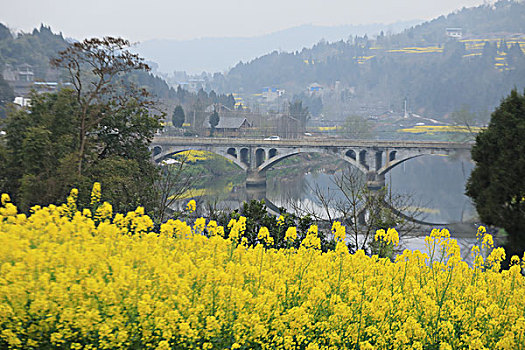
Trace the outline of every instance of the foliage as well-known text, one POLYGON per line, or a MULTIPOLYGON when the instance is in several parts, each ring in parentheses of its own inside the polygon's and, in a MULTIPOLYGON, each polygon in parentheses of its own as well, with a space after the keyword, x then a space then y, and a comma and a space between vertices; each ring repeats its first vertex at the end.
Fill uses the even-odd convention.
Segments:
MULTIPOLYGON (((461 134, 454 135, 454 139, 457 141, 473 141, 476 135, 480 130, 480 128, 474 125, 480 125, 487 124, 488 120, 485 120, 484 115, 485 113, 478 113, 470 111, 467 107, 464 106, 457 110, 451 113, 450 118, 458 129, 457 129, 461 134)), ((451 130, 454 126, 450 126, 451 130)))
MULTIPOLYGON (((41 25, 39 29, 35 29, 30 33, 19 33, 14 37, 5 26, 0 23, 0 70, 9 65, 10 69, 15 71, 20 65, 25 64, 31 65, 35 81, 39 81, 56 82, 60 83, 67 80, 67 74, 60 70, 51 69, 50 60, 56 57, 57 52, 61 51, 67 48, 70 44, 63 38, 62 34, 54 34, 49 27, 41 25)), ((176 98, 176 93, 174 89, 169 87, 164 80, 145 71, 133 71, 126 74, 122 75, 121 79, 128 85, 132 84, 146 89, 152 94, 159 98, 167 100, 176 98)))
POLYGON ((9 85, 3 78, 0 74, 0 119, 5 118, 6 114, 5 110, 8 103, 11 103, 14 99, 15 95, 13 90, 9 85))
POLYGON ((10 32, 9 28, 7 28, 4 24, 0 23, 0 41, 2 41, 8 39, 12 39, 12 36, 10 32))
POLYGON ((344 123, 343 127, 343 131, 346 138, 355 139, 368 139, 372 136, 371 129, 371 124, 364 118, 360 116, 356 115, 352 115, 347 117, 344 123))
POLYGON ((10 34, 3 24, 0 24, 0 60, 0 69, 4 69, 4 65, 10 65, 14 70, 18 65, 25 64, 31 64, 36 80, 53 81, 57 80, 56 72, 50 69, 49 61, 57 52, 66 48, 68 44, 61 34, 54 34, 49 27, 41 25, 39 29, 35 28, 31 33, 18 33, 15 37, 10 34))
MULTIPOLYGON (((64 200, 70 187, 76 186, 84 190, 96 179, 104 183, 106 199, 111 200, 116 209, 125 211, 135 207, 140 203, 150 210, 155 210, 155 201, 152 188, 158 172, 150 160, 149 143, 160 126, 159 121, 160 116, 151 114, 152 99, 144 90, 122 83, 118 80, 121 75, 132 70, 147 68, 138 56, 125 51, 124 47, 130 43, 122 39, 107 38, 86 40, 70 47, 53 62, 57 65, 65 66, 71 75, 74 89, 64 89, 52 94, 31 94, 31 107, 12 112, 5 124, 8 170, 0 175, 5 186, 1 190, 8 191, 19 203, 24 212, 34 205, 54 203, 64 200)), ((86 198, 81 197, 80 201, 85 204, 86 198)))
POLYGON ((156 205, 155 222, 158 224, 165 222, 168 218, 177 217, 181 214, 172 209, 175 202, 180 199, 184 198, 185 194, 195 185, 198 178, 195 173, 186 173, 187 164, 197 157, 192 156, 193 151, 188 151, 188 153, 177 157, 178 161, 172 164, 163 161, 160 165, 160 175, 156 180, 154 187, 155 199, 156 205))
MULTIPOLYGON (((153 232, 153 223, 140 207, 126 214, 113 214, 111 204, 99 202, 100 192, 94 187, 90 210, 77 211, 75 199, 79 192, 73 190, 65 205, 34 208, 29 218, 19 213, 6 194, 1 196, 0 217, 0 347, 18 349, 36 348, 45 349, 65 348, 248 349, 278 348, 295 349, 402 349, 462 349, 485 348, 517 349, 522 345, 525 334, 524 301, 525 281, 520 272, 520 259, 514 256, 511 270, 499 272, 499 263, 505 252, 495 248, 487 257, 481 254, 491 242, 487 234, 482 235, 483 249, 472 249, 478 263, 472 268, 461 260, 459 247, 446 230, 433 230, 425 242, 428 253, 407 250, 393 261, 366 255, 361 251, 351 255, 341 242, 345 232, 339 227, 333 227, 339 243, 334 251, 321 252, 313 229, 297 248, 277 249, 263 247, 270 242, 265 229, 260 231, 259 244, 248 247, 242 243, 245 230, 242 217, 230 224, 230 238, 221 237, 225 228, 199 217, 193 225, 172 219, 153 232)), ((287 234, 289 240, 295 239, 291 229, 287 234)))
POLYGON ((396 228, 405 233, 413 231, 417 226, 411 220, 420 218, 421 212, 414 204, 414 200, 409 195, 394 194, 385 187, 378 189, 369 188, 364 174, 354 167, 350 166, 333 177, 332 184, 327 191, 317 185, 311 189, 316 202, 311 205, 300 202, 291 202, 290 204, 299 215, 308 215, 318 222, 326 221, 332 226, 337 220, 346 225, 349 231, 347 237, 348 245, 353 253, 357 250, 378 251, 373 241, 375 232, 380 229, 396 228))
POLYGON ((210 131, 210 136, 213 136, 215 129, 219 123, 220 119, 218 112, 215 109, 214 111, 209 117, 209 124, 211 128, 210 131))
MULTIPOLYGON (((420 134, 425 133, 431 135, 439 133, 469 134, 468 138, 472 137, 471 134, 475 134, 484 129, 479 127, 460 125, 417 125, 409 128, 398 129, 397 132, 420 134)), ((462 140, 465 141, 465 139, 462 140)))
POLYGON ((515 245, 519 242, 519 248, 525 247, 525 185, 525 137, 525 96, 513 90, 510 94, 492 114, 489 126, 476 137, 476 143, 472 149, 472 158, 477 164, 471 174, 466 187, 466 193, 473 199, 478 213, 482 221, 487 224, 502 227, 513 237, 515 245))
POLYGON ((302 101, 298 100, 291 102, 289 102, 289 115, 299 121, 303 131, 306 127, 307 122, 310 120, 310 113, 308 109, 308 107, 304 107, 302 101))
POLYGON ((311 115, 316 117, 320 116, 323 110, 323 102, 321 97, 313 94, 308 94, 303 92, 304 93, 294 96, 293 101, 301 101, 304 107, 308 109, 308 111, 311 115))
MULTIPOLYGON (((284 208, 279 208, 281 214, 279 217, 269 214, 264 200, 253 200, 243 203, 239 210, 235 210, 227 214, 219 212, 212 213, 211 218, 216 220, 221 226, 228 227, 228 223, 232 220, 239 220, 242 216, 245 220, 244 238, 246 238, 245 245, 254 246, 259 242, 258 237, 261 228, 266 227, 268 230, 273 242, 272 246, 276 248, 283 248, 293 246, 298 247, 302 239, 307 235, 309 228, 313 225, 314 221, 311 216, 305 215, 301 217, 287 212, 284 208), (292 227, 296 227, 297 240, 293 242, 286 241, 286 232, 292 227)), ((330 235, 322 231, 316 225, 316 233, 320 240, 320 246, 323 251, 327 251, 335 247, 334 241, 330 237, 330 235)), ((225 235, 229 236, 229 231, 225 230, 225 235)))
POLYGON ((172 123, 174 127, 181 128, 185 121, 185 114, 183 109, 181 105, 177 105, 174 110, 173 112, 172 119, 172 123))
MULTIPOLYGON (((129 109, 137 109, 139 113, 146 113, 146 109, 151 107, 152 103, 146 90, 137 88, 129 84, 120 84, 119 78, 125 73, 144 70, 149 71, 148 67, 139 56, 128 51, 131 42, 121 38, 106 37, 102 39, 94 38, 74 43, 61 52, 51 62, 54 66, 66 69, 76 94, 76 101, 79 106, 78 117, 79 136, 78 145, 78 176, 82 175, 82 167, 87 151, 86 147, 90 134, 96 133, 101 124, 105 123, 107 118, 111 118, 118 114, 129 113, 129 109)), ((153 135, 143 135, 139 134, 134 135, 142 140, 153 135)), ((115 131, 108 127, 105 131, 114 133, 115 131)))
POLYGON ((235 100, 232 94, 216 94, 213 90, 208 93, 202 89, 195 93, 185 90, 179 86, 177 89, 172 101, 176 104, 181 105, 187 116, 188 117, 186 122, 191 123, 192 128, 194 131, 198 131, 202 129, 203 125, 207 125, 209 120, 209 113, 206 112, 206 108, 212 105, 217 105, 221 108, 224 108, 234 115, 239 112, 234 112, 235 100))

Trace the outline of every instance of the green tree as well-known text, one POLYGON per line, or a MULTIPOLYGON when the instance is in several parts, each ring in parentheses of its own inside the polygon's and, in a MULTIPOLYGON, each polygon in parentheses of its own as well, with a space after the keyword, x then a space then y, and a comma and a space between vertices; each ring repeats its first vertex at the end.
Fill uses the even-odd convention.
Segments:
POLYGON ((12 39, 12 36, 10 31, 9 28, 4 25, 5 24, 0 23, 0 41, 8 39, 12 39))
POLYGON ((0 118, 4 118, 6 114, 5 109, 8 103, 12 102, 15 96, 14 97, 14 92, 13 90, 3 78, 4 77, 0 76, 0 118))
POLYGON ((31 105, 28 109, 12 110, 5 123, 5 155, 8 164, 6 172, 0 175, 1 192, 6 191, 14 197, 22 210, 26 210, 33 205, 63 202, 72 186, 80 189, 79 204, 88 204, 90 189, 94 181, 102 182, 104 200, 111 202, 115 210, 122 211, 134 209, 140 204, 150 211, 157 210, 153 186, 159 175, 157 168, 150 160, 149 144, 160 125, 159 121, 162 116, 152 114, 153 100, 146 91, 137 89, 119 78, 123 78, 122 74, 145 67, 138 56, 123 51, 127 41, 122 39, 106 38, 102 40, 90 39, 73 46, 61 53, 55 64, 64 66, 71 75, 74 89, 62 89, 56 93, 31 95, 31 105))
POLYGON ((492 114, 488 128, 479 133, 472 149, 472 159, 476 162, 476 166, 472 172, 466 186, 466 194, 473 199, 480 219, 486 224, 505 228, 513 245, 521 254, 525 248, 525 107, 525 96, 520 94, 516 90, 512 90, 511 94, 505 98, 492 114))
POLYGON ((302 129, 305 130, 307 122, 310 120, 310 113, 308 109, 308 107, 304 107, 302 101, 297 100, 292 103, 291 101, 288 106, 289 108, 289 112, 290 116, 298 120, 300 123, 302 129))
POLYGON ((177 105, 174 110, 172 117, 172 123, 174 127, 181 128, 185 121, 185 114, 183 109, 181 105, 177 105))
POLYGON ((219 123, 220 119, 218 112, 216 110, 210 115, 209 119, 209 123, 211 128, 210 131, 210 136, 213 136, 214 134, 215 129, 219 123))
POLYGON ((148 94, 145 90, 137 89, 130 84, 123 86, 121 80, 124 74, 137 70, 149 71, 149 68, 138 55, 131 53, 126 49, 131 46, 129 41, 121 38, 106 37, 102 39, 94 38, 75 43, 59 53, 51 62, 54 66, 67 69, 76 94, 77 102, 80 108, 78 115, 79 122, 78 139, 78 156, 77 163, 79 176, 83 174, 83 164, 89 152, 89 140, 99 126, 103 123, 105 118, 125 108, 130 100, 134 100, 145 108, 151 105, 148 94))
POLYGON ((5 142, 7 157, 6 161, 8 165, 5 173, 1 174, 8 180, 2 190, 11 193, 23 210, 27 210, 32 204, 48 204, 64 199, 71 186, 78 184, 76 174, 68 176, 66 169, 71 168, 71 162, 67 161, 68 156, 75 151, 76 141, 76 125, 75 114, 78 109, 75 100, 73 90, 63 90, 56 94, 48 95, 31 95, 31 109, 11 110, 5 124, 6 137, 5 142))

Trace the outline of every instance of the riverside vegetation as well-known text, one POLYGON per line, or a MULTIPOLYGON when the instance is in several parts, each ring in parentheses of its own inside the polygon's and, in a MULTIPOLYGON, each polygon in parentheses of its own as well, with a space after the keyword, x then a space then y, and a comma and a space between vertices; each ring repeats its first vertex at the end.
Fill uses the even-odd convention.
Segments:
MULTIPOLYGON (((290 225, 284 234, 287 247, 274 249, 273 233, 261 226, 255 244, 246 244, 246 217, 233 218, 225 228, 203 218, 169 220, 157 228, 141 207, 125 214, 113 213, 111 204, 101 201, 100 185, 96 183, 92 190, 90 206, 83 209, 77 207, 78 190, 74 189, 63 205, 34 206, 28 215, 20 214, 7 194, 1 196, 0 216, 0 347, 16 349, 105 349, 116 348, 189 349, 342 349, 525 349, 525 281, 521 273, 525 258, 514 256, 509 270, 500 271, 500 263, 506 254, 502 248, 493 248, 492 238, 481 226, 478 232, 479 244, 472 249, 473 267, 462 261, 458 245, 447 230, 434 230, 425 240, 428 253, 406 250, 393 260, 376 255, 368 256, 361 250, 351 255, 345 243, 346 228, 337 222, 331 228, 337 246, 326 252, 321 252, 317 226, 311 225, 300 243, 297 228, 290 225)), ((394 229, 378 230, 375 237, 380 252, 391 251, 400 238, 394 229)), ((189 201, 187 212, 195 210, 195 201, 189 201)))

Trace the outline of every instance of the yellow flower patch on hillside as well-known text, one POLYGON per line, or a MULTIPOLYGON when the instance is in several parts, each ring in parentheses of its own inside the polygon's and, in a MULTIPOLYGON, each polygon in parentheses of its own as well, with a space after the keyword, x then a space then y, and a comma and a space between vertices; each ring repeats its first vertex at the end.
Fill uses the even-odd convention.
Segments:
POLYGON ((473 127, 467 128, 466 126, 448 125, 418 125, 413 127, 408 128, 398 129, 397 132, 416 133, 425 133, 429 134, 442 133, 468 133, 472 132, 477 133, 484 129, 480 127, 473 127))

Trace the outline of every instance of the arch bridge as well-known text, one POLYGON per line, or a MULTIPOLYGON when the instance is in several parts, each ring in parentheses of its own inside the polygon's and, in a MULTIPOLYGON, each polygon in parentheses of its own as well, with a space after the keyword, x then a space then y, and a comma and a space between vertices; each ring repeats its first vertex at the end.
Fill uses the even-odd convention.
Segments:
POLYGON ((266 171, 271 167, 286 158, 301 153, 319 153, 335 156, 347 162, 366 174, 368 187, 372 189, 379 189, 385 185, 385 174, 393 168, 407 160, 424 155, 451 155, 469 151, 474 143, 443 142, 431 141, 395 141, 373 140, 323 139, 318 138, 271 140, 240 138, 197 138, 164 136, 160 135, 154 138, 150 146, 153 160, 158 163, 167 158, 178 153, 189 150, 209 151, 227 158, 247 172, 246 186, 266 186, 266 171))

